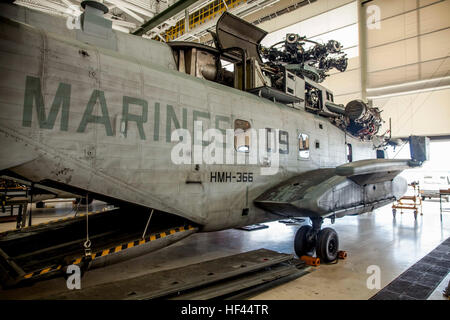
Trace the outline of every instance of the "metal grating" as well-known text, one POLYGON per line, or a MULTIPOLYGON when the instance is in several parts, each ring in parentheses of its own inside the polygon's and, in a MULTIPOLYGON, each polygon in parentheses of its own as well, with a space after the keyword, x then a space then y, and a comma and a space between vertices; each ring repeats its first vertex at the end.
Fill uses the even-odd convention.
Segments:
MULTIPOLYGON (((216 0, 203 7, 189 15, 189 31, 219 16, 228 9, 234 8, 242 4, 247 2, 247 0, 216 0)), ((168 29, 165 33, 163 37, 166 41, 173 40, 186 33, 185 24, 185 19, 180 19, 182 20, 177 21, 176 25, 168 29)))

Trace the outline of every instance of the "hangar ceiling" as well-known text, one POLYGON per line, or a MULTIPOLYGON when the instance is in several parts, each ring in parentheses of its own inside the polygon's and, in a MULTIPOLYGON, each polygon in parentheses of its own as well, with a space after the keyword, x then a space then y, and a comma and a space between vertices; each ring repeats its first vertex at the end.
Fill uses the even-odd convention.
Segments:
MULTIPOLYGON (((112 20, 114 29, 129 33, 159 13, 163 11, 176 2, 176 0, 106 0, 102 2, 108 7, 109 11, 106 16, 108 19, 112 20)), ((13 3, 51 14, 63 16, 78 16, 82 13, 81 4, 82 0, 17 0, 13 3)))
MULTIPOLYGON (((305 5, 315 2, 317 0, 294 1, 272 0, 156 0, 104 0, 103 2, 109 9, 106 17, 113 21, 113 28, 126 33, 134 33, 145 37, 159 39, 163 41, 178 40, 184 40, 197 41, 201 37, 208 34, 208 29, 213 28, 221 12, 228 11, 242 18, 247 16, 256 17, 260 21, 251 21, 257 23, 272 18, 266 15, 268 7, 278 4, 270 14, 277 16, 285 12, 289 12, 305 5), (254 15, 261 10, 261 16, 254 15), (281 11, 279 4, 283 2, 287 3, 281 6, 281 11)), ((82 0, 15 0, 16 4, 51 14, 70 17, 76 17, 82 13, 81 4, 82 0)))

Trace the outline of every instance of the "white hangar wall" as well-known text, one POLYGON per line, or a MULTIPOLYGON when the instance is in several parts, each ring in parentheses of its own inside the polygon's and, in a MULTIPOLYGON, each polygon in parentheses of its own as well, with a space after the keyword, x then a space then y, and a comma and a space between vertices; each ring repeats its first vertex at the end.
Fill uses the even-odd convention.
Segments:
MULTIPOLYGON (((340 41, 348 55, 349 61, 347 70, 342 73, 333 71, 323 84, 334 92, 336 102, 345 104, 352 99, 367 98, 373 100, 373 105, 381 108, 386 122, 381 132, 388 129, 388 119, 392 118, 392 129, 394 137, 402 137, 412 135, 450 135, 450 0, 403 0, 343 1, 320 0, 257 25, 270 32, 262 44, 270 45, 285 38, 286 33, 294 32, 324 42, 333 39, 340 41)), ((282 0, 275 5, 269 7, 257 14, 263 16, 292 4, 297 1, 282 0)), ((255 16, 249 16, 246 20, 254 20, 255 16)))
MULTIPOLYGON (((376 19, 379 24, 379 28, 367 29, 367 96, 373 100, 373 104, 382 108, 384 119, 392 118, 392 135, 398 137, 404 137, 412 134, 433 136, 450 134, 450 15, 450 0, 396 0, 392 1, 382 0, 368 2, 365 7, 376 5, 380 10, 380 17, 376 19)), ((387 122, 382 130, 387 129, 387 122)))

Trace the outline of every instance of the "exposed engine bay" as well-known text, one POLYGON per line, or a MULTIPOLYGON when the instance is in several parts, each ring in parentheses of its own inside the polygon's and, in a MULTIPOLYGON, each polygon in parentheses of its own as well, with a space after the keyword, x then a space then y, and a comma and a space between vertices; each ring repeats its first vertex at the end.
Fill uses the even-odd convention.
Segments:
POLYGON ((266 65, 279 72, 275 74, 282 76, 282 72, 281 68, 285 68, 300 77, 305 76, 316 82, 322 82, 327 75, 328 70, 335 68, 343 73, 347 67, 347 61, 346 54, 341 50, 342 46, 338 41, 332 40, 325 44, 321 44, 295 34, 287 34, 286 39, 275 44, 268 48, 261 47, 261 55, 268 61, 266 65), (315 44, 309 48, 305 48, 305 43, 315 44), (276 49, 278 45, 283 45, 283 49, 276 49))
POLYGON ((343 51, 342 45, 337 40, 329 40, 325 45, 296 34, 287 34, 285 40, 276 43, 268 48, 261 45, 261 41, 268 33, 228 13, 224 13, 217 22, 215 33, 211 32, 216 47, 189 42, 168 42, 173 51, 178 70, 196 77, 216 82, 257 95, 275 102, 282 103, 297 109, 302 109, 326 117, 332 123, 353 136, 365 140, 371 140, 378 132, 383 122, 380 115, 381 111, 377 108, 373 107, 361 100, 353 100, 345 106, 334 102, 333 92, 320 84, 328 76, 328 72, 333 69, 343 72, 347 69, 348 59, 343 51))

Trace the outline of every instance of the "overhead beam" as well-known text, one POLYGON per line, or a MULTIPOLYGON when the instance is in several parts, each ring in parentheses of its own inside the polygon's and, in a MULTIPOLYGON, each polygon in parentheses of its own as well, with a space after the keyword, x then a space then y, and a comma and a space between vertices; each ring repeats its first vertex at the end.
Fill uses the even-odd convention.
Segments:
POLYGON ((119 5, 135 12, 151 18, 152 17, 156 14, 152 11, 147 9, 142 8, 132 3, 120 0, 105 0, 105 1, 114 5, 118 7, 119 5))
POLYGON ((141 36, 159 25, 165 21, 196 2, 198 0, 180 0, 152 18, 141 26, 135 31, 132 33, 135 35, 141 36))
POLYGON ((369 1, 357 0, 358 28, 358 34, 359 40, 358 38, 359 54, 360 69, 361 85, 361 97, 364 102, 367 98, 367 32, 366 11, 366 7, 363 5, 369 1))
POLYGON ((130 16, 132 17, 141 23, 143 23, 145 20, 137 14, 130 10, 125 7, 121 6, 122 5, 117 4, 117 8, 118 8, 126 13, 130 16))

